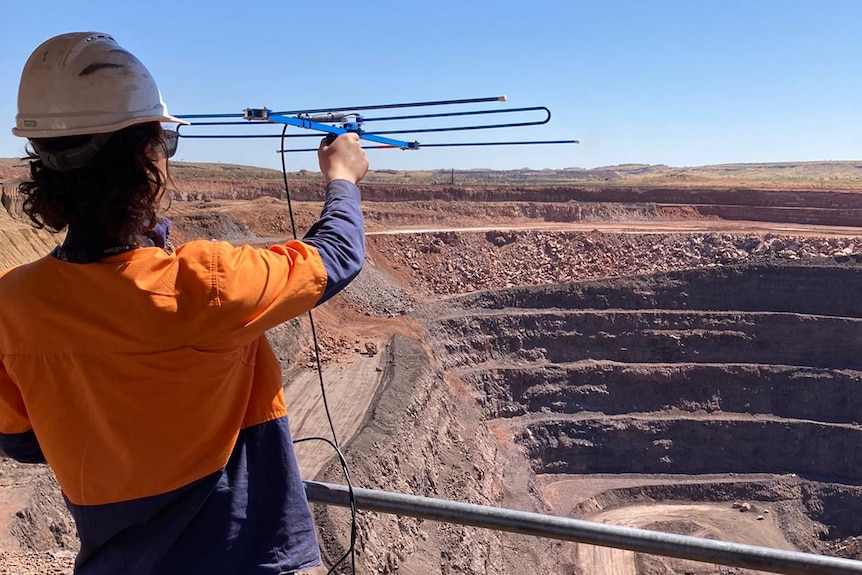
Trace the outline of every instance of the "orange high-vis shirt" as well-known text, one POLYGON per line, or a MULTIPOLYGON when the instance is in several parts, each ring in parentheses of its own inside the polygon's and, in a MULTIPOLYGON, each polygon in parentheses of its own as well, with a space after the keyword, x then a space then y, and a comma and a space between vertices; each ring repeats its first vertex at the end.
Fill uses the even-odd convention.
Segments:
POLYGON ((4 273, 0 282, 0 302, 16 302, 0 310, 0 346, 5 373, 0 374, 0 433, 21 433, 31 427, 67 498, 76 505, 99 505, 154 495, 181 487, 224 466, 241 428, 285 415, 279 367, 263 336, 265 331, 314 307, 326 286, 326 272, 316 249, 299 241, 265 250, 207 241, 186 243, 170 256, 157 247, 137 249, 90 264, 74 264, 47 257, 4 273))

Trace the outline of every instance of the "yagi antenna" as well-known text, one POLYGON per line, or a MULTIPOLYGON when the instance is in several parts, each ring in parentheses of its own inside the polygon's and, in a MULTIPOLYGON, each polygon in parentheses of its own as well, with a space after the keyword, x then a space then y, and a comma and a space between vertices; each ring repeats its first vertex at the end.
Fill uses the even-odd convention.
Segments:
MULTIPOLYGON (((493 97, 323 108, 297 110, 273 111, 266 107, 244 109, 241 114, 189 114, 176 116, 190 122, 190 126, 180 126, 178 130, 183 138, 296 138, 319 137, 321 133, 332 138, 345 133, 356 133, 360 138, 372 144, 364 147, 374 149, 390 148, 406 150, 416 150, 425 147, 579 144, 580 140, 531 140, 509 141, 421 142, 417 139, 401 139, 407 136, 441 133, 520 128, 547 124, 552 116, 550 110, 543 106, 449 111, 454 106, 465 106, 493 102, 507 102, 507 97, 503 95, 493 97), (438 108, 425 113, 391 114, 391 110, 421 108, 438 108), (260 126, 281 126, 281 132, 260 133, 260 126), (289 125, 311 133, 285 134, 284 130, 289 125), (257 129, 256 133, 240 133, 248 128, 257 129), (381 129, 369 129, 370 124, 381 129), (488 120, 479 122, 479 117, 488 120)), ((318 148, 298 148, 277 150, 280 153, 316 151, 318 148)))

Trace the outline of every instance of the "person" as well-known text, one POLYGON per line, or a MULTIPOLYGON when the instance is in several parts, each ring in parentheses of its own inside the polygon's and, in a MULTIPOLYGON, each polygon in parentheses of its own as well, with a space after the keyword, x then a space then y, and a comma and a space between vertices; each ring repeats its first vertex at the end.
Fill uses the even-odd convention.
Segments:
POLYGON ((322 303, 346 286, 360 271, 364 258, 364 227, 357 184, 367 172, 368 162, 355 133, 322 142, 318 155, 326 190, 323 211, 304 237, 265 249, 207 240, 191 241, 169 250, 170 223, 158 214, 177 137, 162 126, 185 123, 169 114, 154 80, 142 63, 107 34, 84 32, 54 36, 34 50, 21 73, 15 135, 29 139, 30 178, 20 185, 25 211, 36 226, 67 233, 61 245, 42 259, 1 272, 0 294, 0 449, 20 462, 46 462, 54 472, 77 527, 81 548, 74 565, 77 575, 282 574, 311 568, 321 563, 315 529, 298 470, 289 429, 279 365, 264 333, 322 303))

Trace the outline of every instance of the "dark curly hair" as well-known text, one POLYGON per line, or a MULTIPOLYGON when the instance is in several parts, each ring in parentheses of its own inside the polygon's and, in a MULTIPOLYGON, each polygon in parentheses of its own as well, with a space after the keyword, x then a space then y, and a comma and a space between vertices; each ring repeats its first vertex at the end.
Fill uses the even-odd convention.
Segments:
MULTIPOLYGON (((99 224, 112 238, 124 243, 134 243, 135 237, 151 229, 156 223, 156 205, 167 184, 152 156, 154 150, 167 152, 161 125, 156 121, 131 126, 113 133, 102 149, 82 167, 69 171, 61 172, 46 167, 33 147, 28 147, 27 153, 30 160, 30 180, 19 184, 19 191, 24 197, 23 210, 38 228, 58 232, 69 226, 85 222, 99 224)), ((85 144, 91 136, 72 136, 32 141, 35 148, 42 146, 55 150, 71 149, 85 144)))

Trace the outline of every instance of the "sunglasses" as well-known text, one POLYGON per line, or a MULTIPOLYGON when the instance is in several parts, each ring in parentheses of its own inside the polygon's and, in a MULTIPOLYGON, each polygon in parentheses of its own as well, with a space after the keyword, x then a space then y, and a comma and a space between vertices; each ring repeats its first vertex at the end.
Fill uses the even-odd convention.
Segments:
POLYGON ((166 153, 166 157, 169 158, 173 157, 177 151, 179 136, 177 131, 172 129, 163 129, 163 138, 165 145, 166 153))

